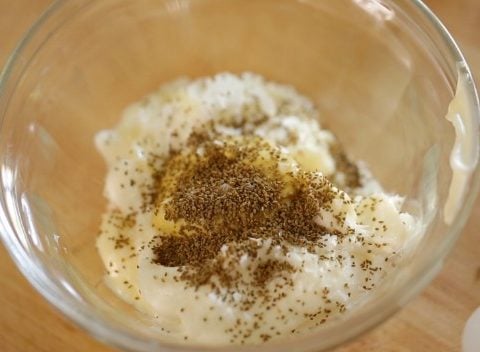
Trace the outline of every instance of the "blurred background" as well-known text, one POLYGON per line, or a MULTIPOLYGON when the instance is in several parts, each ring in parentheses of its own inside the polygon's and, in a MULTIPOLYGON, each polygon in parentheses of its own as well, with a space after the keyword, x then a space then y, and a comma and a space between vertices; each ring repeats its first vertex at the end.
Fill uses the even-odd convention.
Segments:
MULTIPOLYGON (((378 328, 346 346, 340 348, 335 352, 386 351, 402 352, 411 351, 419 352, 434 351, 459 351, 462 332, 466 321, 471 314, 480 304, 480 201, 477 201, 463 234, 440 274, 426 290, 403 310, 378 328)), ((33 351, 113 351, 93 339, 66 320, 35 292, 17 270, 4 248, 0 244, 0 350, 5 352, 16 351, 26 352, 33 351)), ((478 83, 480 79, 480 0, 426 0, 425 2, 438 16, 456 39, 470 64, 478 83)), ((2 67, 19 39, 32 23, 46 8, 53 0, 0 0, 0 68, 2 67)))

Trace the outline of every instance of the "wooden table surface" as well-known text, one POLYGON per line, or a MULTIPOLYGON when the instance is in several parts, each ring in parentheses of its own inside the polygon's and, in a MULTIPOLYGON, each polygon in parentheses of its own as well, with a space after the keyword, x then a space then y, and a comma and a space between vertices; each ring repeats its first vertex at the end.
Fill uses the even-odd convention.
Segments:
MULTIPOLYGON (((480 199, 474 207, 472 215, 459 241, 440 274, 429 287, 403 310, 381 326, 345 347, 339 348, 337 352, 381 351, 415 352, 459 351, 462 331, 466 320, 476 307, 480 306, 480 199)), ((9 352, 50 351, 75 351, 106 352, 112 350, 93 339, 64 318, 31 287, 15 267, 4 248, 0 244, 0 351, 9 352)), ((480 0, 429 0, 425 2, 436 12, 459 42, 471 65, 478 80, 480 80, 480 0)), ((0 0, 0 67, 2 66, 16 42, 25 30, 46 7, 52 0, 0 0)))

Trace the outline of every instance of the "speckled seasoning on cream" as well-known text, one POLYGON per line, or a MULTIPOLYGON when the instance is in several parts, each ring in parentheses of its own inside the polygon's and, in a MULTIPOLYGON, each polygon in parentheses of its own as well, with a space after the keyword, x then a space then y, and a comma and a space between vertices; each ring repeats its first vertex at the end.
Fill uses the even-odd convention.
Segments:
POLYGON ((259 343, 304 332, 334 320, 364 302, 419 237, 417 220, 400 210, 404 198, 385 193, 364 167, 350 160, 333 134, 320 126, 316 109, 311 102, 290 87, 266 81, 258 75, 246 73, 239 76, 223 73, 212 77, 194 80, 181 79, 166 85, 140 102, 127 108, 121 121, 114 129, 99 132, 95 141, 109 168, 104 191, 109 204, 103 219, 97 246, 107 271, 106 279, 109 286, 117 295, 154 319, 163 332, 180 341, 191 343, 216 344, 259 343))

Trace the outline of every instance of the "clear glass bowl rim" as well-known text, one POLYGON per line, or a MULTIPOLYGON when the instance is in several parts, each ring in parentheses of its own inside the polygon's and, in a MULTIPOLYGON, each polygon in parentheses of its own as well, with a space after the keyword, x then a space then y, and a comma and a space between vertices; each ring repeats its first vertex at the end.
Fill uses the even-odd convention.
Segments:
MULTIPOLYGON (((270 344, 258 346, 248 346, 208 347, 213 351, 258 351, 259 348, 265 351, 318 351, 334 347, 349 340, 374 327, 395 313, 400 307, 388 303, 393 301, 406 303, 414 297, 430 282, 441 267, 443 261, 454 245, 470 213, 480 187, 480 168, 478 164, 472 178, 470 191, 466 197, 463 209, 459 212, 445 237, 432 256, 423 262, 405 282, 401 290, 391 292, 380 299, 377 305, 366 313, 372 313, 366 321, 364 317, 356 317, 355 321, 348 321, 351 329, 345 331, 345 326, 327 327, 317 333, 289 341, 283 341, 279 344, 270 344)), ((100 319, 85 306, 78 307, 78 302, 59 290, 55 280, 38 259, 33 258, 17 237, 9 215, 9 206, 5 198, 5 190, 0 185, 0 235, 7 250, 17 266, 30 283, 53 306, 87 332, 101 341, 124 350, 139 351, 204 351, 206 347, 200 347, 171 344, 141 338, 124 329, 112 326, 106 321, 100 319)), ((5 98, 12 73, 16 67, 22 65, 19 60, 47 21, 68 4, 69 0, 55 0, 27 31, 9 57, 0 75, 0 129, 2 127, 9 98, 5 98)), ((472 80, 468 94, 474 109, 479 117, 480 104, 469 66, 455 41, 446 28, 431 10, 420 0, 406 0, 415 6, 440 35, 441 39, 448 48, 451 60, 461 65, 472 80)), ((17 82, 14 82, 13 94, 17 82)), ((18 78, 22 77, 23 71, 18 78)))

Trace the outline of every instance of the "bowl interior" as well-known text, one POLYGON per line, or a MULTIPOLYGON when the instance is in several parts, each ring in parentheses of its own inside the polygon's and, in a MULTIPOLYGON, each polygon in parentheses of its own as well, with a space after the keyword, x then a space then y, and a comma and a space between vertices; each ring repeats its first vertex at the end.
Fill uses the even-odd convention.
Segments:
MULTIPOLYGON (((180 76, 199 77, 226 71, 237 73, 252 71, 275 81, 292 85, 315 102, 320 112, 322 124, 333 130, 353 158, 365 161, 387 191, 407 196, 406 209, 428 221, 426 235, 418 249, 426 257, 441 244, 448 228, 443 222, 442 211, 451 177, 448 161, 455 133, 444 117, 454 93, 455 76, 438 49, 412 16, 408 2, 379 1, 261 0, 252 1, 190 0, 105 0, 100 2, 77 1, 61 5, 31 41, 31 52, 19 57, 24 67, 11 91, 4 121, 2 149, 6 155, 2 161, 2 177, 4 185, 11 184, 12 200, 20 210, 25 235, 18 235, 46 270, 56 275, 80 305, 96 307, 93 314, 152 338, 147 319, 117 298, 103 283, 104 268, 96 251, 95 242, 102 213, 107 205, 102 193, 106 168, 94 145, 94 136, 99 130, 114 127, 125 107, 167 82, 180 76)), ((399 269, 409 276, 413 263, 399 269)))

